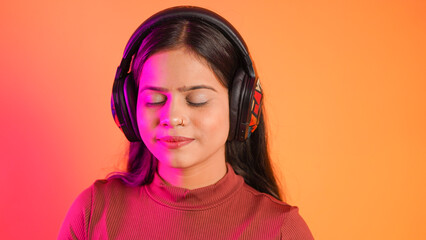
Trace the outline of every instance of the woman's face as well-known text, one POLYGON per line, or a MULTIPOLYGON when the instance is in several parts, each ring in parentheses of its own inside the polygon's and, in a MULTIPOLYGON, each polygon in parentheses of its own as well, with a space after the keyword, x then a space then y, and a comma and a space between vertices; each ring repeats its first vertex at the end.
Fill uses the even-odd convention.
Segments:
POLYGON ((188 168, 198 166, 224 163, 225 159, 225 143, 227 139, 229 130, 229 114, 228 91, 219 81, 207 64, 199 59, 191 52, 184 48, 173 50, 161 51, 148 58, 144 64, 139 81, 139 90, 137 104, 137 120, 140 134, 143 141, 147 147, 159 161, 159 166, 171 168, 188 168))

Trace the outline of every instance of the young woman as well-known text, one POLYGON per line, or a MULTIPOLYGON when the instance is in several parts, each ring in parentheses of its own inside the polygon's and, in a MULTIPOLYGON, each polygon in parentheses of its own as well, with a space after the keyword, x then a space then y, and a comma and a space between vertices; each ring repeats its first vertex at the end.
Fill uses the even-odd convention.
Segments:
POLYGON ((68 213, 60 231, 59 239, 313 239, 307 225, 298 213, 298 208, 282 202, 269 158, 264 118, 262 114, 262 91, 244 41, 235 29, 227 21, 211 11, 196 7, 181 6, 164 10, 152 16, 137 29, 127 44, 122 62, 118 68, 113 88, 112 107, 114 118, 120 128, 131 142, 129 152, 127 173, 113 173, 107 180, 98 180, 78 196, 68 213))

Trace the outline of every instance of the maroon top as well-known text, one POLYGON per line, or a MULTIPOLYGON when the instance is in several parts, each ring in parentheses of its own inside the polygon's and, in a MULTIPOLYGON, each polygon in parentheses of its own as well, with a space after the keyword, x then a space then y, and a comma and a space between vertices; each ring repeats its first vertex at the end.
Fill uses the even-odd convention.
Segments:
POLYGON ((191 190, 165 184, 160 177, 156 174, 151 184, 139 187, 131 187, 124 184, 119 179, 99 180, 79 195, 69 210, 60 230, 58 239, 313 239, 308 227, 298 212, 298 208, 282 202, 267 194, 261 193, 246 184, 241 176, 235 174, 232 168, 228 163, 228 172, 223 178, 213 185, 191 190))

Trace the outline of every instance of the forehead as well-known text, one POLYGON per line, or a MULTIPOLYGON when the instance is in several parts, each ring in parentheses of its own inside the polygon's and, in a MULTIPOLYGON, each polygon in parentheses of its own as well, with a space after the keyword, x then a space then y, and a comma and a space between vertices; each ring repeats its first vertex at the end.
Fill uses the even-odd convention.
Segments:
POLYGON ((217 88, 221 87, 224 88, 217 77, 208 65, 205 60, 189 50, 182 48, 177 49, 162 51, 154 54, 147 59, 144 64, 139 79, 139 88, 142 88, 147 85, 161 87, 173 90, 187 86, 205 84, 217 88))

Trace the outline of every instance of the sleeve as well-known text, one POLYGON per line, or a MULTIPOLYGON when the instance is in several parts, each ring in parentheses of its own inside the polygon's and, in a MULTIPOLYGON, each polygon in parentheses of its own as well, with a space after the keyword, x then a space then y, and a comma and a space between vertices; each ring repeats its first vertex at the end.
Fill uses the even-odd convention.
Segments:
POLYGON ((93 184, 92 186, 83 191, 79 195, 75 200, 68 211, 66 216, 59 231, 58 240, 68 239, 79 240, 86 239, 88 235, 88 231, 89 223, 91 218, 91 214, 93 189, 93 184))
POLYGON ((302 217, 300 215, 297 207, 292 207, 289 212, 286 213, 286 216, 283 224, 281 228, 281 239, 290 240, 312 240, 314 239, 312 234, 306 223, 302 217))

